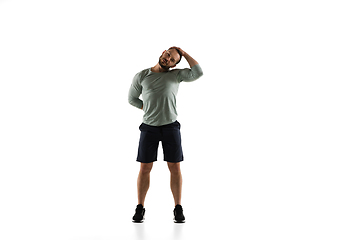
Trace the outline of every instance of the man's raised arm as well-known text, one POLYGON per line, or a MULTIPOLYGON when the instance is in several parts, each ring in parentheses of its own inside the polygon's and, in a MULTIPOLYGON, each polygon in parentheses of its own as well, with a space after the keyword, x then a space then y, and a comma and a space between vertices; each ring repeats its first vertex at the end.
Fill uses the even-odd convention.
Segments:
POLYGON ((181 53, 185 58, 189 64, 191 69, 185 69, 179 70, 179 73, 177 77, 179 81, 190 82, 194 81, 199 78, 203 75, 203 72, 198 62, 194 59, 188 54, 180 48, 176 47, 171 47, 180 51, 181 53))

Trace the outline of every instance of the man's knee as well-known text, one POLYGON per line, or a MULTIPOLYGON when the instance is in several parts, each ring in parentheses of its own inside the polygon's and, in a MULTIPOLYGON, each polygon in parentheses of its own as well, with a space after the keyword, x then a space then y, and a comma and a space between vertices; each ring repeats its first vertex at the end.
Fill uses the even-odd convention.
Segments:
POLYGON ((177 174, 181 172, 180 167, 180 162, 174 163, 168 162, 168 167, 171 173, 177 174))
POLYGON ((153 162, 149 163, 141 163, 140 172, 144 174, 150 173, 153 165, 153 162))

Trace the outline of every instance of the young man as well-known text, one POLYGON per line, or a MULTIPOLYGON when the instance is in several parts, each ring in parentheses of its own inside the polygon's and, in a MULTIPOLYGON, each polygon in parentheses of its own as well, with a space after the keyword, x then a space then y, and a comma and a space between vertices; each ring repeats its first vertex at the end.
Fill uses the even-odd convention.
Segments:
POLYGON ((140 170, 137 181, 138 204, 133 217, 133 222, 143 222, 145 210, 144 205, 145 197, 149 188, 150 178, 150 173, 154 161, 157 161, 157 153, 159 142, 161 140, 164 154, 164 161, 166 161, 171 174, 170 184, 175 203, 174 216, 174 222, 179 223, 185 222, 181 201, 182 177, 180 169, 180 162, 183 161, 183 156, 181 144, 180 124, 177 120, 176 101, 176 97, 180 82, 190 82, 195 80, 202 76, 203 72, 197 61, 179 47, 172 47, 162 53, 157 64, 154 67, 146 69, 136 74, 130 88, 128 98, 130 104, 144 111, 143 122, 139 128, 141 132, 138 151, 137 161, 141 163, 140 170), (189 64, 191 69, 178 69, 172 70, 180 61, 183 56, 189 64), (142 93, 143 100, 138 99, 142 93))

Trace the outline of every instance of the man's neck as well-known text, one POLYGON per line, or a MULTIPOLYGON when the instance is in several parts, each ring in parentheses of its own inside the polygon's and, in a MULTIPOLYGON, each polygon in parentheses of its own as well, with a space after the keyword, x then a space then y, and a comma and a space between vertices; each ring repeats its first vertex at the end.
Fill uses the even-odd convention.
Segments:
POLYGON ((167 70, 162 68, 159 64, 158 62, 154 67, 151 68, 151 71, 154 72, 160 73, 163 72, 168 72, 169 70, 168 68, 167 70))

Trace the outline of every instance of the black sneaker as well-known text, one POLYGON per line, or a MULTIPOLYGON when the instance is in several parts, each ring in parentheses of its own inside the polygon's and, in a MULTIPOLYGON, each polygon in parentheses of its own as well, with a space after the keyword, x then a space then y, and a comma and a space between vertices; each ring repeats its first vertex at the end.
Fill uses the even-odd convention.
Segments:
POLYGON ((178 204, 178 205, 175 206, 174 213, 174 222, 177 223, 185 223, 185 218, 183 214, 183 210, 182 206, 178 204))
POLYGON ((142 204, 138 204, 135 211, 136 211, 134 216, 133 217, 133 222, 138 223, 142 223, 145 218, 144 219, 145 209, 142 204))

